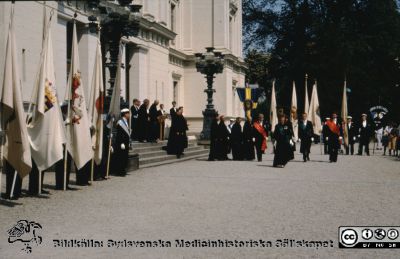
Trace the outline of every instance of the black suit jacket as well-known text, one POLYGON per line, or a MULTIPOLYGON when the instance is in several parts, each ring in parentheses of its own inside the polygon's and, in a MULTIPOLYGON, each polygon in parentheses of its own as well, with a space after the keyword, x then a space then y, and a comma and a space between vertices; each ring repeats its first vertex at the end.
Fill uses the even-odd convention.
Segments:
POLYGON ((371 124, 367 122, 366 125, 366 127, 363 127, 362 122, 360 124, 359 131, 360 139, 360 143, 365 143, 369 142, 372 135, 372 128, 371 124))
POLYGON ((137 122, 138 118, 139 108, 136 109, 136 108, 133 104, 130 109, 131 111, 131 129, 134 129, 135 125, 137 122))
POLYGON ((170 111, 171 120, 175 118, 174 117, 176 116, 176 110, 175 109, 177 108, 173 109, 175 108, 171 108, 170 111))
POLYGON ((348 132, 349 145, 350 144, 354 144, 355 143, 355 139, 357 136, 357 128, 352 121, 351 126, 350 126, 347 124, 346 124, 348 132))
POLYGON ((158 114, 157 108, 155 104, 153 104, 150 106, 149 113, 150 121, 153 123, 157 122, 157 118, 158 114))
POLYGON ((301 122, 298 123, 298 136, 301 140, 303 142, 311 142, 311 139, 314 135, 313 126, 311 121, 307 121, 305 127, 302 120, 301 122))

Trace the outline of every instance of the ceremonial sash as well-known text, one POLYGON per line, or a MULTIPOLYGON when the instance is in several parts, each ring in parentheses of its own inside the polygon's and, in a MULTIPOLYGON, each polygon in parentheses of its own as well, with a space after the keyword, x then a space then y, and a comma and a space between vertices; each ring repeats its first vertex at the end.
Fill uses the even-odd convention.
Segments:
POLYGON ((340 130, 338 125, 337 125, 332 121, 328 121, 326 124, 330 130, 332 132, 336 134, 336 135, 340 135, 340 130))
POLYGON ((126 125, 125 121, 122 120, 124 119, 120 119, 118 122, 118 125, 120 125, 122 129, 126 132, 129 137, 130 135, 130 131, 127 124, 126 125))
POLYGON ((254 128, 264 137, 263 140, 261 148, 262 151, 265 151, 267 147, 266 139, 267 135, 267 134, 264 128, 260 123, 256 122, 254 124, 254 128))

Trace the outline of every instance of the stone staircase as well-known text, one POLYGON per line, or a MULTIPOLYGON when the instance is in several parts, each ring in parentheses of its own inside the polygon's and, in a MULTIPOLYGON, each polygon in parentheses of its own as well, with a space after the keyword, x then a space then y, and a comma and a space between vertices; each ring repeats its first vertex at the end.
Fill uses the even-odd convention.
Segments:
POLYGON ((135 154, 135 153, 139 155, 139 168, 143 168, 157 166, 172 163, 190 160, 190 159, 207 158, 208 156, 209 150, 197 144, 197 139, 189 139, 188 144, 188 148, 185 149, 184 154, 180 159, 177 159, 175 155, 168 155, 165 150, 162 149, 162 147, 167 145, 167 141, 162 141, 158 143, 145 143, 133 142, 133 148, 130 152, 130 154, 135 154))

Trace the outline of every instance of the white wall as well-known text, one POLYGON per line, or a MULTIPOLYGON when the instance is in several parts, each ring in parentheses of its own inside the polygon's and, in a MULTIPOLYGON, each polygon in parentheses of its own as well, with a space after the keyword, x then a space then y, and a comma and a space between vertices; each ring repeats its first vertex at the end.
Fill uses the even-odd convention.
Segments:
MULTIPOLYGON (((148 98, 152 101, 157 98, 169 110, 173 97, 173 84, 174 76, 179 77, 178 106, 185 106, 185 116, 201 118, 206 105, 206 81, 203 75, 196 71, 193 62, 189 65, 181 66, 170 64, 169 59, 170 52, 169 48, 146 40, 135 38, 127 46, 134 52, 129 63, 131 67, 129 76, 131 81, 125 85, 125 74, 122 75, 124 87, 129 88, 129 95, 127 99, 131 103, 133 98, 143 99, 148 98)), ((16 2, 15 8, 15 29, 23 88, 23 101, 29 101, 39 64, 42 36, 42 19, 43 5, 39 2, 16 2), (24 60, 21 50, 25 49, 24 60)), ((205 52, 205 47, 212 46, 211 21, 211 6, 212 0, 180 0, 177 6, 176 28, 177 36, 173 47, 184 56, 197 52, 205 52)), ((67 22, 71 20, 74 11, 54 1, 45 1, 49 7, 58 9, 52 20, 52 35, 55 61, 56 85, 60 101, 64 99, 67 82, 67 22)), ((216 75, 214 86, 215 91, 214 98, 215 109, 228 116, 241 116, 243 112, 237 96, 232 94, 232 80, 237 81, 237 87, 244 87, 244 75, 235 72, 225 66, 224 73, 216 75)), ((96 36, 89 33, 86 28, 79 26, 80 31, 79 48, 82 77, 86 98, 88 98, 93 70, 96 41, 96 36)), ((214 26, 214 38, 215 46, 226 51, 229 45, 229 0, 214 0, 215 13, 214 26)), ((170 28, 170 10, 169 0, 136 0, 143 3, 143 13, 152 13, 156 21, 163 22, 163 27, 170 28)), ((4 57, 5 47, 11 2, 0 2, 0 48, 0 57, 4 57)), ((241 57, 241 10, 234 22, 235 31, 232 52, 237 56, 241 57)), ((79 24, 88 23, 86 15, 79 14, 77 19, 79 24)), ((4 66, 4 61, 0 59, 0 82, 2 82, 4 66)), ((105 87, 109 85, 106 80, 105 87)), ((50 8, 46 11, 49 15, 50 8)))

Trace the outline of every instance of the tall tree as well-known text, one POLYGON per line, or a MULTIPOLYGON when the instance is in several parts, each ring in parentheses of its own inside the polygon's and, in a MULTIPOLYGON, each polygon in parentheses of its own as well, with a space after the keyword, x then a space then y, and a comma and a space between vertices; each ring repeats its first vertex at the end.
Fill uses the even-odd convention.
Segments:
MULTIPOLYGON (((400 54, 400 17, 397 0, 283 0, 279 1, 267 0, 243 0, 246 53, 253 48, 269 53, 271 57, 267 67, 268 75, 263 76, 268 79, 277 78, 276 88, 278 103, 289 108, 292 80, 299 86, 304 85, 304 74, 308 72, 310 80, 318 79, 322 114, 326 114, 340 109, 340 104, 343 79, 347 77, 348 86, 351 90, 349 97, 349 113, 356 115, 366 111, 370 106, 379 104, 388 106, 393 117, 400 117, 400 111, 396 106, 396 99, 400 93, 400 76, 399 63, 395 60, 400 54)), ((303 88, 299 87, 299 101, 303 101, 304 92, 303 88)))

